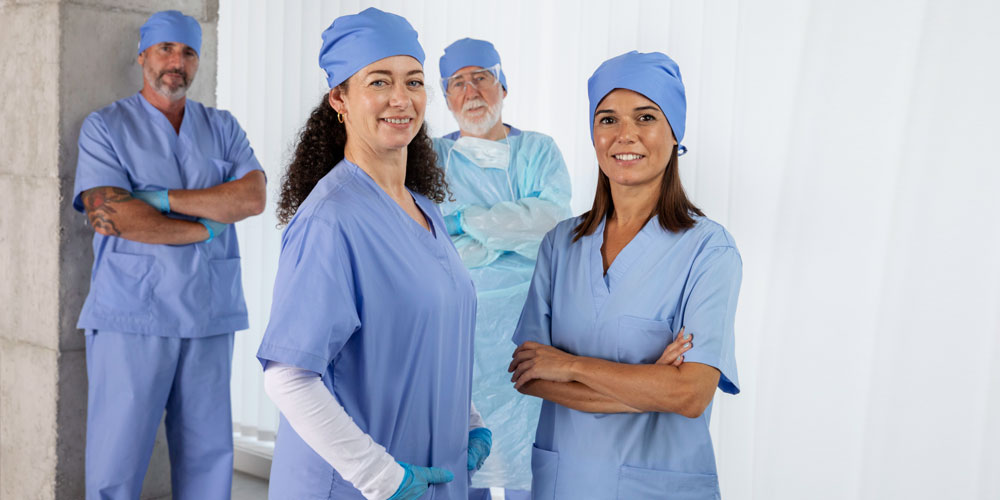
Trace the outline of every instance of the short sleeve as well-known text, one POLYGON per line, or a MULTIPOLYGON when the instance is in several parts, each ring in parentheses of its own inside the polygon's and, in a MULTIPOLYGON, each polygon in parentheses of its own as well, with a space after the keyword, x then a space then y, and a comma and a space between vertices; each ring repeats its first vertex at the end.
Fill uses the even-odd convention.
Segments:
POLYGON ((735 246, 706 248, 695 260, 682 303, 682 322, 685 332, 693 335, 693 346, 684 356, 684 362, 695 362, 713 366, 721 372, 719 388, 725 392, 736 395, 739 391, 735 354, 734 323, 742 272, 741 258, 735 246))
POLYGON ((540 246, 533 275, 523 309, 512 339, 515 344, 519 345, 528 341, 532 341, 551 346, 551 304, 553 291, 552 286, 552 258, 555 229, 546 234, 540 246))
POLYGON ((228 112, 220 110, 220 117, 223 123, 223 129, 227 142, 227 149, 226 160, 232 163, 231 169, 227 174, 226 178, 239 179, 251 172, 257 170, 264 171, 257 159, 245 133, 236 119, 228 112))
POLYGON ((280 362, 322 374, 350 338, 361 326, 356 303, 353 273, 350 261, 351 250, 342 234, 332 223, 316 217, 304 217, 293 220, 284 233, 273 297, 270 319, 257 355, 263 367, 270 361, 280 362))
POLYGON ((117 187, 131 192, 133 188, 131 182, 114 149, 109 131, 102 117, 97 113, 92 113, 85 120, 82 126, 78 143, 79 150, 74 188, 73 207, 80 212, 84 212, 81 194, 90 189, 104 186, 117 187))

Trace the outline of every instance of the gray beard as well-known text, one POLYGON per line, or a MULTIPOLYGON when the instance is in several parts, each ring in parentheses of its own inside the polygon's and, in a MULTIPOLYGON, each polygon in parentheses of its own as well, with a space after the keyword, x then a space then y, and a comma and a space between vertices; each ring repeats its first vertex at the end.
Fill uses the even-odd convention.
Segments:
POLYGON ((487 107, 487 112, 480 120, 476 121, 465 119, 462 113, 456 113, 455 116, 461 130, 470 134, 479 136, 483 136, 499 122, 501 115, 503 101, 501 99, 495 107, 487 107))

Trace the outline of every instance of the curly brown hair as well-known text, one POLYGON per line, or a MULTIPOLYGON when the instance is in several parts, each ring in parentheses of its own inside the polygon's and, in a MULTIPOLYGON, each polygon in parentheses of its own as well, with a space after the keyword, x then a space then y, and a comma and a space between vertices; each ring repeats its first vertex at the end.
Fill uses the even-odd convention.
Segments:
MULTIPOLYGON (((277 211, 279 227, 288 223, 317 183, 344 158, 344 149, 347 139, 347 133, 344 124, 338 121, 336 112, 329 103, 328 94, 324 93, 319 104, 311 113, 299 136, 293 157, 282 177, 282 186, 277 211)), ((443 202, 449 194, 444 172, 437 164, 437 158, 425 123, 407 147, 407 158, 405 186, 437 203, 443 202)), ((347 92, 347 81, 340 85, 342 91, 347 92)))

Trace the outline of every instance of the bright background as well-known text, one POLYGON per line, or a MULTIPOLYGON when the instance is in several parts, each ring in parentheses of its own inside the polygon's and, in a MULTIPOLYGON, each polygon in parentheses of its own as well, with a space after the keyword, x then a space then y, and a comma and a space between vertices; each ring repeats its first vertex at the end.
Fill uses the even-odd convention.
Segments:
POLYGON ((773 1, 425 1, 220 1, 218 105, 233 112, 245 128, 270 180, 267 213, 239 224, 251 330, 237 335, 233 401, 241 447, 266 454, 278 417, 260 389, 260 367, 253 357, 267 321, 280 241, 274 213, 281 175, 300 127, 327 87, 317 61, 321 33, 336 17, 374 6, 405 16, 420 33, 431 99, 427 119, 435 135, 456 129, 438 87, 438 59, 448 43, 466 36, 491 40, 500 51, 510 90, 503 115, 506 122, 553 136, 564 154, 573 180, 573 213, 589 208, 596 180, 596 163, 588 134, 586 80, 601 61, 629 50, 664 51, 679 63, 687 88, 689 112, 681 174, 688 193, 707 214, 731 230, 744 258, 744 277, 737 322, 737 352, 742 394, 717 396, 712 423, 723 494, 726 499, 1000 499, 1000 185, 997 154, 1000 108, 1000 1, 773 1))

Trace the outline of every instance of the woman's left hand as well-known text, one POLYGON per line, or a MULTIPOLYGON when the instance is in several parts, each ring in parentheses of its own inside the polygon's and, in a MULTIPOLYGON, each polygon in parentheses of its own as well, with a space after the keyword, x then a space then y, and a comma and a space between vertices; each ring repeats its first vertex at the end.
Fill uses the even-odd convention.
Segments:
POLYGON ((514 384, 515 389, 519 389, 524 384, 535 379, 539 379, 557 382, 572 382, 571 367, 577 357, 554 347, 529 341, 524 343, 517 348, 512 355, 513 359, 508 368, 508 372, 514 372, 511 380, 514 384))

